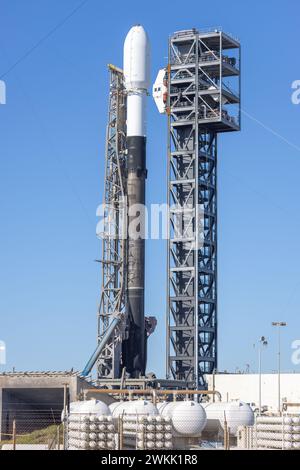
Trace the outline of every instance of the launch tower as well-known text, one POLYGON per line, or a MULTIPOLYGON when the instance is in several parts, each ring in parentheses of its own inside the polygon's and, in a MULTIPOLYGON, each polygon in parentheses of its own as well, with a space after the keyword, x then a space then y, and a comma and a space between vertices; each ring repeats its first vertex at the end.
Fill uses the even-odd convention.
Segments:
POLYGON ((154 84, 154 94, 159 102, 159 89, 165 89, 165 110, 168 116, 168 193, 169 215, 168 261, 167 272, 168 285, 167 300, 167 378, 194 382, 197 389, 206 388, 205 374, 210 374, 217 369, 217 172, 217 137, 220 133, 240 130, 240 42, 223 32, 218 30, 204 32, 193 29, 174 33, 169 39, 169 60, 163 84, 154 84))

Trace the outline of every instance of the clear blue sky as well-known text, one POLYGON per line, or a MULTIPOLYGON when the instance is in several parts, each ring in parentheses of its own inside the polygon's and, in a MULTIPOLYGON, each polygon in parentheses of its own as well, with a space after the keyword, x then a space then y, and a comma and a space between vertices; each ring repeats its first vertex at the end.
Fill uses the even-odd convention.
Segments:
MULTIPOLYGON (((147 30, 152 44, 152 75, 154 80, 158 68, 166 64, 168 34, 180 29, 219 26, 239 37, 243 46, 243 110, 300 148, 300 107, 291 104, 291 82, 300 78, 298 45, 300 7, 297 1, 252 1, 215 0, 211 5, 197 0, 148 3, 128 0, 111 2, 90 0, 45 40, 37 44, 80 4, 80 0, 0 0, 0 72, 7 84, 7 106, 0 106, 0 189, 1 193, 0 268, 0 339, 7 343, 7 369, 30 370, 58 370, 83 367, 96 343, 96 315, 100 292, 100 268, 94 261, 100 254, 100 244, 95 235, 97 206, 103 195, 105 129, 107 116, 108 81, 107 62, 122 65, 122 46, 127 32, 134 23, 142 23, 147 30)), ((291 341, 300 338, 300 302, 299 199, 300 151, 244 115, 242 132, 221 136, 219 140, 219 369, 245 369, 247 363, 255 371, 258 357, 252 346, 261 334, 267 336, 270 344, 265 353, 264 366, 268 371, 276 369, 276 337, 269 323, 278 319, 289 322, 283 336, 283 369, 300 371, 300 367, 291 364, 291 341)), ((147 283, 146 312, 157 317, 160 325, 150 341, 149 370, 164 375, 164 339, 166 246, 162 241, 152 241, 147 244, 147 283)), ((148 203, 164 202, 166 197, 166 121, 156 111, 154 104, 149 97, 148 170, 148 203)))

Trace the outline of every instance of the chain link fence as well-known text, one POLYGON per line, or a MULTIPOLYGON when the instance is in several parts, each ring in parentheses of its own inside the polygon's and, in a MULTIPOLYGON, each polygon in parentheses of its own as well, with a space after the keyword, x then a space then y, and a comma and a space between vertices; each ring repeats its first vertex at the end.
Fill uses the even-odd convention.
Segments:
POLYGON ((49 409, 37 409, 31 410, 25 409, 5 409, 2 415, 0 437, 0 450, 62 450, 64 445, 64 427, 61 421, 61 410, 54 407, 49 409))

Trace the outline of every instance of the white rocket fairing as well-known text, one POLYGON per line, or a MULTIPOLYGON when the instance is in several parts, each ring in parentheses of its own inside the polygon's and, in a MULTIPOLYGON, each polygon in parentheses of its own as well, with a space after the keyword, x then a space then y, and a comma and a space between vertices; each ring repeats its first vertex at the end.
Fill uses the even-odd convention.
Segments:
POLYGON ((128 222, 127 281, 127 338, 123 343, 123 363, 131 377, 135 378, 145 374, 146 360, 146 343, 144 305, 145 251, 145 223, 143 209, 145 205, 145 184, 147 176, 146 163, 146 101, 150 78, 150 50, 148 37, 143 27, 138 25, 130 29, 124 44, 124 75, 127 98, 127 137, 126 141, 127 153, 127 179, 126 184, 128 207, 128 222), (138 216, 140 224, 140 233, 130 233, 130 228, 138 216))
POLYGON ((131 28, 126 38, 124 45, 124 71, 125 85, 127 93, 127 136, 146 136, 146 101, 147 91, 149 87, 150 79, 150 47, 147 34, 142 26, 138 25, 131 28))

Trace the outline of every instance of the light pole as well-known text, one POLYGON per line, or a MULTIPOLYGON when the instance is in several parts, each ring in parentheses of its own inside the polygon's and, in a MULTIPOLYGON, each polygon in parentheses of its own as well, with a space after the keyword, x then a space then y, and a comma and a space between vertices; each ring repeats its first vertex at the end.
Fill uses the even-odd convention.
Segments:
POLYGON ((278 410, 279 414, 281 411, 281 398, 280 383, 281 363, 281 359, 280 340, 280 333, 281 327, 283 327, 287 326, 287 323, 286 322, 282 322, 276 321, 278 322, 272 322, 272 326, 277 327, 278 331, 278 410))
POLYGON ((261 363, 261 359, 262 347, 268 345, 268 343, 265 337, 263 336, 262 336, 259 341, 259 415, 261 415, 261 397, 262 393, 261 380, 262 372, 261 363))

